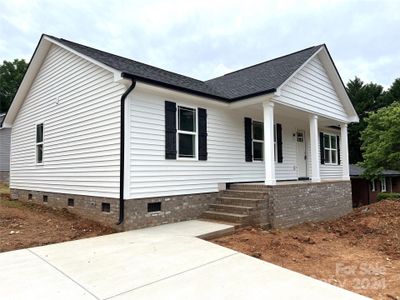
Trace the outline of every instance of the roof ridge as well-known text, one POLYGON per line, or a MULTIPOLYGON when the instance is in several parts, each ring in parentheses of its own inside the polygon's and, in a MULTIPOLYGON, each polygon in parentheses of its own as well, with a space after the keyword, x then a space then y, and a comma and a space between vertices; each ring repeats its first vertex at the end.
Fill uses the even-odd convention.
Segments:
POLYGON ((291 53, 274 58, 269 60, 258 63, 255 64, 244 68, 233 71, 217 77, 207 80, 206 82, 232 74, 248 69, 261 65, 267 63, 271 62, 275 60, 281 59, 289 56, 303 52, 313 48, 319 48, 323 46, 325 46, 325 44, 318 44, 320 45, 312 46, 308 47, 301 50, 296 51, 291 53))

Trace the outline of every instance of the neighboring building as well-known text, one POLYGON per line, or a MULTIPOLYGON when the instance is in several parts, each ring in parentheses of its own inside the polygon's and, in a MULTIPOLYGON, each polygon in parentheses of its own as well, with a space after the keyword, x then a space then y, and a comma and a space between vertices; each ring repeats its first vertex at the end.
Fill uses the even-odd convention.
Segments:
POLYGON ((377 202, 377 195, 381 192, 396 192, 400 193, 400 172, 393 170, 383 170, 381 179, 372 180, 368 180, 362 177, 364 170, 363 168, 355 165, 350 165, 350 173, 352 189, 352 193, 353 207, 357 207, 377 202))
POLYGON ((5 113, 1 114, 0 112, 0 183, 4 183, 8 184, 9 180, 10 160, 10 148, 11 130, 10 128, 6 128, 2 127, 2 124, 5 117, 5 113))
POLYGON ((275 226, 287 226, 307 220, 335 217, 351 210, 351 193, 348 158, 347 123, 359 121, 357 115, 348 97, 343 84, 325 45, 315 46, 206 81, 197 80, 62 39, 43 35, 32 58, 30 65, 5 119, 4 125, 12 127, 10 184, 13 196, 41 202, 60 207, 69 207, 76 212, 114 224, 118 220, 127 229, 202 217, 238 221, 248 221, 275 226), (230 185, 259 181, 258 185, 230 185))

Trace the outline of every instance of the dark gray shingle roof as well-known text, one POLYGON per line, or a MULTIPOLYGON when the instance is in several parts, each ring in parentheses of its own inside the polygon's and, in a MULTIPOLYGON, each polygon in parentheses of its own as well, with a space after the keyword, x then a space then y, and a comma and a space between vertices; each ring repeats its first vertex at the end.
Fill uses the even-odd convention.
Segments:
MULTIPOLYGON (((362 175, 364 171, 364 168, 361 167, 353 164, 350 164, 350 176, 353 177, 357 177, 362 175)), ((382 173, 382 175, 391 176, 400 176, 400 171, 392 170, 384 170, 382 173)))
POLYGON ((5 113, 0 113, 0 127, 1 129, 2 125, 4 119, 6 115, 5 113))
POLYGON ((155 67, 126 58, 89 47, 70 41, 51 36, 47 36, 78 52, 117 70, 126 73, 139 79, 146 80, 152 83, 164 85, 173 88, 181 89, 191 92, 230 102, 248 97, 257 94, 273 92, 319 49, 322 45, 312 47, 262 63, 206 81, 202 81, 155 67))
POLYGON ((236 71, 214 79, 208 80, 207 83, 227 96, 231 98, 239 98, 269 90, 276 89, 286 80, 323 45, 311 47, 288 55, 287 55, 246 68, 236 71))

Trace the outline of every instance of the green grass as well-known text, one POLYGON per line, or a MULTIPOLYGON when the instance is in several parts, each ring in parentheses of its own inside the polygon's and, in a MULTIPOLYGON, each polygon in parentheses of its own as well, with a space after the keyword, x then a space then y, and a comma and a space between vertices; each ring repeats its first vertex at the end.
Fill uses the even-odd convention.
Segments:
POLYGON ((8 185, 2 184, 0 184, 0 194, 4 193, 5 194, 9 194, 10 192, 8 185))
POLYGON ((23 205, 20 201, 14 200, 0 200, 0 206, 12 208, 18 208, 23 206, 23 205))

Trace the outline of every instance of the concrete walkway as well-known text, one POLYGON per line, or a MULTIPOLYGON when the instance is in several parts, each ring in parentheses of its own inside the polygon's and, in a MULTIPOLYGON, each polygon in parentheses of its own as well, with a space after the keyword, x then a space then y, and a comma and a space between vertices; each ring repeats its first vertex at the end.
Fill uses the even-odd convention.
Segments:
POLYGON ((367 299, 358 295, 305 276, 197 238, 197 236, 206 236, 220 232, 233 231, 232 226, 202 221, 189 221, 98 237, 9 252, 0 254, 0 300, 31 299, 112 299, 117 300, 130 299, 258 299, 367 299))

